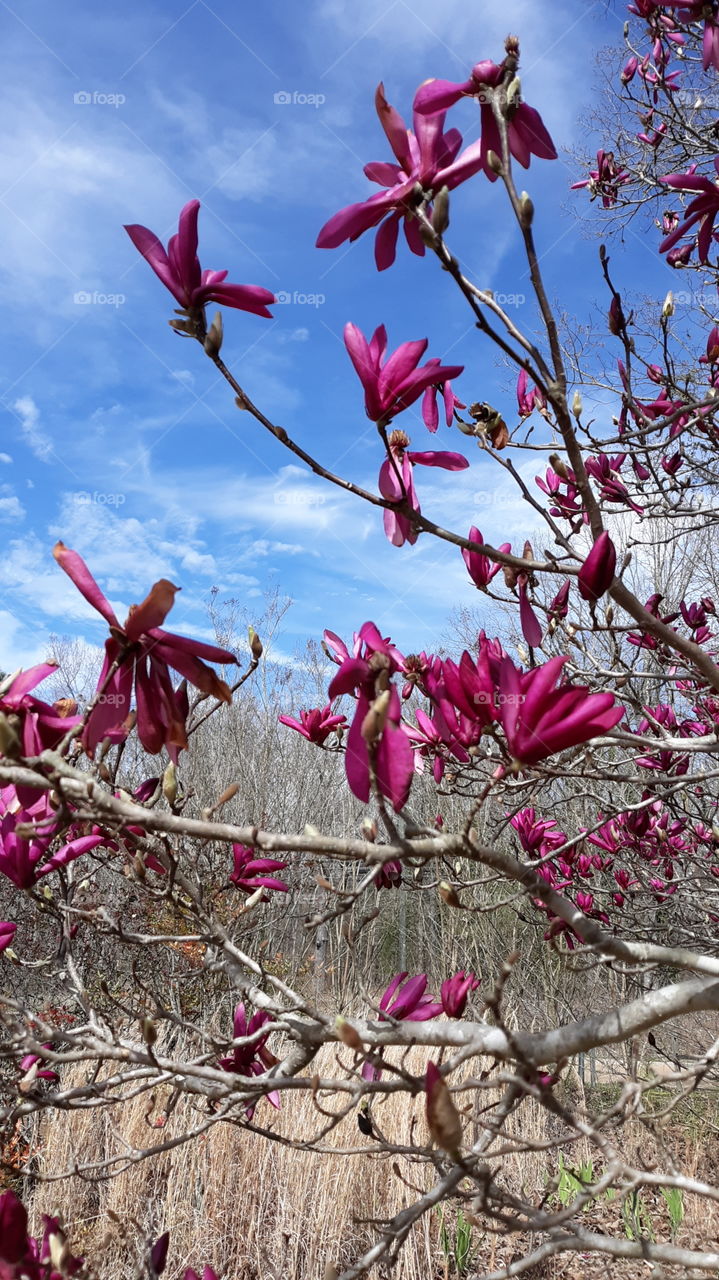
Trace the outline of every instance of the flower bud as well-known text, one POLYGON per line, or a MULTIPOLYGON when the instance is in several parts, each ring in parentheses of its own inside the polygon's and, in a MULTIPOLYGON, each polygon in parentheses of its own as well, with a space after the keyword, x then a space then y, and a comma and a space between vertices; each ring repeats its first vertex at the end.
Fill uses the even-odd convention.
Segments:
POLYGON ((141 1021, 141 1029, 143 1040, 150 1048, 156 1043, 158 1034, 156 1024, 150 1016, 144 1016, 141 1021))
POLYGON ((461 1147, 462 1129, 460 1118, 447 1086, 436 1065, 430 1061, 427 1066, 425 1081, 426 1096, 426 1112, 428 1127, 433 1141, 444 1151, 456 1158, 461 1147))
POLYGON ((519 201, 519 211, 520 223, 523 229, 529 229, 532 224, 534 216, 534 205, 528 193, 522 191, 519 201))
POLYGON ((385 726, 389 709, 391 694, 389 689, 385 689, 374 701, 364 718, 361 728, 361 735, 365 742, 369 744, 375 743, 381 735, 385 726))
POLYGON ((174 808, 177 797, 177 782, 176 771, 174 763, 170 762, 167 766, 163 774, 162 783, 162 792, 170 807, 174 808))
POLYGON ((364 1048, 363 1043, 355 1027, 340 1015, 335 1018, 335 1030, 340 1040, 348 1047, 359 1053, 364 1053, 364 1048))
POLYGON ((263 651, 263 646, 259 637, 252 626, 248 626, 248 636, 250 648, 252 654, 253 660, 258 661, 262 657, 263 651))
POLYGON ((223 325, 221 312, 217 311, 214 319, 206 335, 204 342, 204 351, 212 358, 218 356, 222 347, 223 337, 223 325))
POLYGON ((456 909, 461 909, 462 905, 460 900, 454 888, 447 881, 441 881, 438 887, 439 895, 446 904, 456 909))
POLYGON ((495 151, 490 149, 487 152, 486 158, 489 168, 498 175, 502 173, 502 161, 495 151))
POLYGON ((579 390, 575 390, 572 402, 572 412, 575 418, 579 419, 581 415, 583 407, 583 402, 579 390))
POLYGON ((16 718, 10 718, 0 711, 0 754, 12 758, 17 758, 21 753, 21 744, 13 722, 16 718))
POLYGON ((447 186, 443 186, 435 196, 431 221, 434 229, 438 235, 442 235, 449 225, 449 190, 447 186))
POLYGON ((363 838, 369 842, 374 842, 377 836, 378 830, 376 822, 372 819, 368 817, 365 817, 361 824, 360 830, 363 838))
POLYGON ((666 296, 662 309, 661 315, 663 320, 670 317, 674 314, 675 309, 674 304, 673 294, 670 290, 666 296))

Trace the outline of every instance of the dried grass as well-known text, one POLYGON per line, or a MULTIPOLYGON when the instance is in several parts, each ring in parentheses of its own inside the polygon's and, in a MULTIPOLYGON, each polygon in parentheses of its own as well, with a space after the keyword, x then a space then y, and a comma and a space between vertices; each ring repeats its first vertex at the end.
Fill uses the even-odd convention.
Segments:
MULTIPOLYGON (((130 1239, 152 1239, 168 1228, 172 1234, 167 1280, 176 1280, 186 1266, 209 1264, 227 1280, 321 1280, 328 1261, 340 1265, 355 1259, 376 1237, 374 1228, 360 1220, 391 1217, 415 1197, 391 1168, 396 1161, 407 1181, 420 1188, 431 1185, 434 1170, 399 1158, 365 1153, 341 1157, 294 1149, 222 1122, 196 1141, 132 1165, 117 1176, 97 1184, 77 1176, 37 1184, 31 1207, 37 1221, 42 1212, 62 1213, 76 1248, 95 1261, 101 1280, 124 1280, 134 1274, 120 1231, 108 1220, 108 1210, 129 1226, 130 1239)), ((147 1127, 148 1095, 117 1107, 46 1117, 37 1163, 42 1178, 124 1151, 129 1154, 146 1147, 158 1136, 171 1137, 203 1118, 205 1105, 181 1100, 163 1130, 147 1127)), ((429 1280, 450 1275, 440 1244, 440 1218, 437 1212, 427 1215, 411 1235, 392 1274, 398 1280, 429 1280)), ((311 1141, 325 1122, 308 1093, 285 1094, 280 1114, 263 1101, 256 1110, 256 1121, 296 1140, 311 1141)), ((390 1141, 402 1143, 426 1137, 422 1098, 396 1094, 374 1106, 376 1121, 390 1141)), ((555 1154, 526 1150, 505 1157, 499 1178, 506 1187, 540 1197, 556 1164, 555 1154)), ((530 1250, 531 1242, 474 1232, 478 1253, 471 1272, 481 1272, 530 1250)), ((533 1145, 547 1140, 557 1120, 529 1099, 510 1121, 507 1132, 533 1145)), ((614 1276, 614 1269, 599 1259, 564 1258, 548 1262, 540 1273, 546 1277, 614 1276)), ((717 1230, 714 1209, 688 1198, 685 1234, 699 1244, 717 1230)), ((324 1140, 335 1148, 371 1146, 359 1133, 353 1112, 324 1140)), ((686 1171, 707 1175, 698 1141, 685 1134, 680 1140, 682 1164, 686 1171)), ((618 1230, 618 1205, 599 1204, 591 1212, 593 1228, 618 1230)), ((337 1071, 336 1049, 324 1048, 311 1068, 327 1075, 337 1071)), ((415 1049, 402 1057, 403 1066, 419 1076, 425 1070, 426 1050, 415 1049)), ((652 1142, 641 1125, 627 1144, 649 1155, 652 1142)), ((590 1154, 583 1142, 567 1149, 566 1162, 575 1165, 590 1154)), ((615 1272, 627 1280, 646 1274, 646 1267, 628 1264, 615 1272)), ((661 1201, 656 1197, 657 1238, 667 1238, 661 1201)), ((468 1122, 468 1140, 481 1122, 476 1100, 468 1122)), ((578 1079, 559 1086, 581 1104, 578 1079)), ((448 1205, 444 1212, 450 1231, 456 1220, 456 1205, 448 1205)), ((473 1091, 482 1108, 497 1094, 473 1091)), ((475 1078, 485 1064, 476 1059, 465 1070, 475 1078)), ((160 1113, 168 1098, 157 1094, 153 1118, 160 1113)), ((337 1110, 337 1099, 320 1099, 323 1108, 337 1110)), ((472 1094, 458 1094, 458 1104, 469 1106, 472 1094)), ((62 1082, 67 1086, 74 1081, 69 1071, 62 1082)), ((451 1080, 460 1084, 460 1071, 451 1080)))

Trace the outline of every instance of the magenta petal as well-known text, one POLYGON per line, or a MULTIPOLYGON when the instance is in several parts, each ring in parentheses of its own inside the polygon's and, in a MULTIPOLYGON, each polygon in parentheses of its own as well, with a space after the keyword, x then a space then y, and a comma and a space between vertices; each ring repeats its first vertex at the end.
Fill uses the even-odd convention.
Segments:
POLYGON ((522 583, 519 588, 520 616, 521 626, 524 638, 529 646, 535 648, 540 646, 542 641, 542 628, 527 596, 526 585, 522 583))
POLYGON ((409 739, 402 729, 388 723, 377 748, 376 757, 376 770, 378 784, 381 792, 390 802, 396 811, 402 809, 407 801, 414 773, 414 755, 409 739))
POLYGON ((12 943, 17 927, 15 923, 4 921, 0 921, 0 951, 4 950, 12 943))
POLYGON ((362 734, 362 725, 369 708, 369 701, 362 694, 358 700, 357 710, 348 734, 345 755, 345 767, 348 784, 354 796, 364 803, 368 803, 370 795, 370 776, 367 746, 362 734))
POLYGON ((147 228, 134 224, 124 226, 127 232, 135 246, 151 267, 161 281, 173 295, 181 306, 186 306, 188 301, 180 282, 175 275, 170 264, 166 251, 156 235, 147 228))
POLYGON ((59 565, 71 579, 84 598, 105 618, 109 625, 119 629, 119 623, 110 605, 84 562, 77 552, 71 550, 60 541, 53 547, 53 555, 59 565))
POLYGON ((452 452, 435 451, 421 452, 412 451, 407 453, 407 456, 412 463, 454 471, 464 470, 470 466, 469 461, 462 455, 452 452))
POLYGON ((375 261, 378 271, 382 271, 390 267, 395 262, 397 242, 400 222, 400 214, 395 213, 385 220, 378 229, 375 240, 375 261))
POLYGON ((423 420, 428 430, 433 433, 437 431, 439 424, 439 412, 437 404, 437 395, 436 388, 432 387, 428 387, 423 394, 421 412, 423 420))
POLYGON ((475 87, 471 80, 463 83, 458 83, 435 79, 423 85, 418 89, 414 99, 413 107, 414 111, 420 114, 430 114, 449 108, 463 96, 471 92, 475 87))

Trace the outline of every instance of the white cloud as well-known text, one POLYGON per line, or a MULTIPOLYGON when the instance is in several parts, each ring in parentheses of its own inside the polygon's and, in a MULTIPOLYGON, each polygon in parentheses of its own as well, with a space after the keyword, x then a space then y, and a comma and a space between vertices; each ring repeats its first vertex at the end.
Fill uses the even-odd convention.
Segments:
POLYGON ((53 453, 53 441, 39 427, 40 411, 31 396, 24 396, 17 399, 12 406, 19 419, 22 432, 26 442, 36 457, 42 461, 48 462, 53 453))
POLYGON ((22 519, 25 515, 25 510, 16 495, 13 494, 9 486, 0 486, 0 499, 0 521, 5 522, 9 522, 22 519))
POLYGON ((0 453, 0 463, 5 464, 11 464, 13 460, 9 454, 5 453, 0 453))

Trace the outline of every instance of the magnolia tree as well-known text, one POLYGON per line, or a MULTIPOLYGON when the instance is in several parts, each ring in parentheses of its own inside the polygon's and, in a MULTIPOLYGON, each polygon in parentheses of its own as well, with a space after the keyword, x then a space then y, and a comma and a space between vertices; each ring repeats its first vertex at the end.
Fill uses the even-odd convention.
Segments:
MULTIPOLYGON (((207 323, 207 304, 268 316, 274 295, 261 287, 226 283, 227 272, 202 269, 198 257, 198 200, 185 205, 167 249, 147 227, 128 226, 130 239, 176 302, 175 332, 200 344, 242 410, 315 474, 375 508, 395 555, 422 535, 452 544, 479 592, 517 608, 517 627, 449 657, 401 653, 377 621, 359 619, 353 639, 326 632, 327 704, 280 718, 313 751, 343 753, 347 787, 367 812, 357 834, 267 830, 222 820, 229 793, 191 797, 181 783, 196 731, 257 669, 263 645, 251 634, 251 661, 240 674, 232 651, 165 631, 177 587, 161 579, 121 622, 81 557, 61 542, 53 550, 58 567, 108 624, 104 662, 88 705, 44 701, 37 688, 54 670, 50 663, 7 677, 0 691, 0 871, 13 887, 9 920, 0 924, 5 994, 0 997, 0 1115, 7 1140, 37 1113, 104 1106, 166 1086, 205 1105, 193 1127, 169 1126, 131 1156, 148 1159, 228 1122, 277 1141, 274 1117, 304 1091, 317 1105, 316 1150, 346 1116, 358 1118, 363 1150, 408 1168, 406 1207, 375 1227, 375 1242, 359 1257, 327 1257, 327 1275, 349 1280, 395 1260, 414 1225, 445 1200, 464 1207, 471 1220, 532 1243, 492 1277, 520 1275, 554 1254, 593 1252, 696 1274, 719 1268, 719 1252, 700 1240, 690 1247, 622 1229, 622 1206, 645 1187, 717 1201, 719 1189, 667 1161, 648 1168, 622 1146, 622 1127, 657 1079, 628 1074, 608 1101, 578 1105, 561 1085, 576 1056, 648 1035, 654 1046, 674 1022, 694 1018, 694 1054, 663 1073, 684 1096, 712 1073, 719 1048, 710 1014, 719 1008, 717 775, 719 678, 711 578, 716 483, 719 329, 712 325, 719 199, 715 89, 719 60, 719 17, 716 4, 635 0, 612 90, 617 128, 578 187, 612 221, 648 214, 657 256, 704 287, 696 311, 676 312, 672 297, 642 313, 631 309, 601 247, 596 291, 604 290, 612 368, 576 367, 542 281, 530 196, 517 185, 517 171, 557 157, 539 113, 521 97, 518 39, 508 36, 502 61, 479 61, 463 83, 429 80, 415 93, 412 130, 378 87, 374 104, 392 156, 364 168, 379 190, 328 218, 316 243, 327 251, 372 232, 377 270, 391 269, 401 229, 411 254, 435 258, 488 348, 499 352, 516 376, 516 415, 457 398, 461 368, 427 355, 428 341, 346 326, 344 339, 377 440, 377 492, 333 472, 257 405, 222 357, 222 315, 207 323), (263 914, 289 887, 296 860, 316 860, 325 901, 311 928, 345 917, 348 949, 376 914, 374 902, 416 873, 432 908, 478 916, 502 903, 537 926, 561 973, 602 969, 607 1000, 600 1012, 525 1028, 506 1019, 506 991, 522 978, 523 954, 507 953, 495 972, 446 971, 432 993, 428 974, 401 972, 351 1016, 294 987, 263 963, 263 914), (466 182, 489 183, 509 207, 536 300, 538 328, 528 332, 464 273, 448 238, 450 194, 466 182), (464 470, 480 448, 481 465, 495 464, 519 486, 533 543, 489 545, 478 528, 443 528, 421 512, 423 467, 464 470), (582 1141, 593 1149, 592 1171, 560 1200, 505 1188, 501 1158, 523 1145, 506 1124, 531 1105, 552 1115, 550 1154, 582 1141), (194 948, 195 962, 233 992, 236 1013, 222 1035, 183 1015, 151 972, 169 948, 194 948), (400 1146, 385 1139, 376 1104, 397 1093, 425 1097, 426 1119, 400 1146), (92 958, 98 945, 129 962, 138 982, 122 1001, 95 980, 92 958), (698 531, 705 541, 681 594, 659 572, 664 558, 698 531), (407 806, 422 772, 459 818, 424 822, 407 806), (30 1005, 22 976, 31 969, 64 989, 65 1017, 30 1005), (482 138, 468 147, 446 116, 462 98, 478 102, 482 138), (206 850, 218 850, 237 906, 228 914, 203 876, 206 850), (136 927, 115 905, 118 876, 130 876, 145 908, 136 927), (402 413, 417 404, 429 436, 450 435, 458 450, 407 437, 402 413), (585 1206, 613 1191, 615 1229, 588 1230, 585 1206), (29 960, 31 908, 41 920, 46 954, 29 960), (578 383, 602 388, 596 417, 585 408, 578 383), (401 1050, 419 1045, 424 1067, 410 1070, 401 1050), (524 450, 539 464, 536 483, 527 483, 524 450), (158 759, 141 781, 129 763, 158 759), (427 1166, 426 1189, 417 1189, 417 1165, 427 1166)), ((76 1257, 56 1218, 32 1235, 22 1200, 9 1189, 0 1198, 0 1275, 13 1280, 82 1275, 100 1262, 76 1257)), ((168 1234, 136 1253, 135 1273, 155 1277, 166 1267, 168 1234)), ((85 1179, 112 1177, 122 1161, 97 1159, 80 1170, 85 1179)), ((194 1267, 206 1265, 200 1238, 194 1267)))

